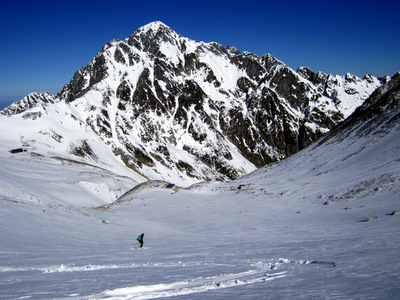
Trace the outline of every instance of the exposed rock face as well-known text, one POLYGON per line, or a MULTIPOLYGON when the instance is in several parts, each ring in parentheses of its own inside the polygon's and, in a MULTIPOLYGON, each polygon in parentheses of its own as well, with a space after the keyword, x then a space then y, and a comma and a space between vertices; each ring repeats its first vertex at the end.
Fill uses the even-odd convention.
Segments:
MULTIPOLYGON (((355 110, 384 81, 371 75, 362 79, 350 74, 343 77, 314 72, 307 68, 299 68, 296 72, 269 54, 261 57, 247 52, 242 53, 233 47, 225 47, 216 43, 197 42, 181 36, 160 22, 153 22, 137 30, 124 41, 114 40, 107 44, 88 65, 76 72, 73 78, 56 97, 50 96, 40 98, 42 103, 66 105, 70 111, 67 115, 94 132, 125 165, 146 178, 168 180, 168 174, 177 174, 182 178, 193 178, 197 180, 218 180, 233 179, 268 163, 282 159, 297 152, 333 128, 355 110)), ((28 104, 21 104, 21 108, 7 108, 2 113, 8 115, 20 113, 30 108, 28 104)))
POLYGON ((352 135, 356 136, 358 138, 372 134, 383 135, 393 130, 396 130, 396 126, 399 124, 400 116, 400 73, 396 73, 390 80, 374 91, 366 101, 353 112, 353 114, 332 131, 325 137, 319 141, 319 144, 325 143, 331 140, 332 137, 336 137, 336 139, 343 140, 352 135))
POLYGON ((22 100, 18 101, 7 107, 1 111, 0 110, 0 114, 6 115, 10 115, 19 114, 29 110, 38 106, 43 105, 54 103, 56 101, 56 97, 50 93, 48 92, 44 92, 46 93, 31 93, 23 98, 22 100))

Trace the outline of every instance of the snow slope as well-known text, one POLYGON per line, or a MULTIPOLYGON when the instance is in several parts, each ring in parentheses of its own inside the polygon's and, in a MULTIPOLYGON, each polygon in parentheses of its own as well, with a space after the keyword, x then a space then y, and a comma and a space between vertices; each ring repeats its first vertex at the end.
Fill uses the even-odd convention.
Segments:
POLYGON ((179 299, 394 299, 400 291, 399 229, 400 217, 394 213, 399 207, 400 156, 399 151, 400 76, 396 76, 392 82, 375 93, 366 104, 371 107, 359 109, 340 130, 278 164, 261 169, 235 181, 223 183, 199 183, 187 188, 166 189, 151 184, 126 194, 135 184, 133 180, 87 165, 56 162, 46 157, 35 156, 28 152, 12 154, 0 147, 0 191, 0 299, 149 299, 170 297, 179 299), (145 249, 136 249, 135 238, 145 232, 145 249), (124 202, 107 208, 98 204, 110 204, 117 199, 124 202))

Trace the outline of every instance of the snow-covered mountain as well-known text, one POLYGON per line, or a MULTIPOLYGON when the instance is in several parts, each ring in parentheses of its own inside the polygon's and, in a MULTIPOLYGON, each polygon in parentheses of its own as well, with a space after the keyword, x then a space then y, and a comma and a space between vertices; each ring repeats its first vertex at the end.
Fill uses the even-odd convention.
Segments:
POLYGON ((149 179, 159 179, 187 185, 202 180, 223 180, 237 178, 271 162, 278 161, 299 151, 333 128, 347 117, 378 87, 390 78, 377 78, 369 74, 362 79, 350 74, 343 76, 316 73, 305 67, 299 68, 296 72, 269 54, 259 56, 215 43, 196 42, 180 35, 161 22, 153 22, 137 30, 126 40, 114 40, 106 44, 89 64, 76 72, 72 80, 56 96, 48 94, 31 94, 2 111, 0 117, 1 139, 10 141, 10 147, 22 147, 40 155, 56 157, 88 163, 124 175, 130 176, 139 182, 149 179))
MULTIPOLYGON (((261 168, 237 180, 226 182, 197 183, 187 188, 166 188, 159 181, 137 184, 132 178, 121 176, 96 166, 27 152, 12 154, 8 150, 13 141, 0 139, 0 298, 6 299, 220 299, 394 299, 399 292, 400 208, 400 73, 373 93, 344 123, 317 142, 277 164, 261 168), (135 249, 136 237, 144 231, 145 249, 135 249)), ((74 133, 79 127, 69 129, 74 133)))

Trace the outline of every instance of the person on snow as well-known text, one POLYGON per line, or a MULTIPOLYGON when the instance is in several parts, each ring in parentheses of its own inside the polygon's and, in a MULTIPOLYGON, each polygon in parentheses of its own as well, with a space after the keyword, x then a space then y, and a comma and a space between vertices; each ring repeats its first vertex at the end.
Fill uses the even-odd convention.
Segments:
POLYGON ((140 248, 143 248, 143 241, 144 233, 142 233, 142 234, 138 236, 137 240, 138 240, 140 244, 140 248))

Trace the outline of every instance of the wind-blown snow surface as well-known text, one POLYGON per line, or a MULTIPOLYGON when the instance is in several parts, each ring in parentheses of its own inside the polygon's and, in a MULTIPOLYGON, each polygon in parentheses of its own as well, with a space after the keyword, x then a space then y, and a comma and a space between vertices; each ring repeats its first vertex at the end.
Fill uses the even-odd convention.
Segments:
POLYGON ((297 154, 278 164, 265 168, 233 182, 197 184, 188 189, 163 189, 151 184, 124 194, 137 183, 131 179, 87 165, 54 160, 27 152, 10 154, 5 146, 0 147, 0 299, 146 299, 168 297, 179 299, 345 299, 390 299, 399 294, 400 260, 400 215, 392 214, 399 207, 400 151, 400 123, 394 121, 399 112, 397 107, 385 117, 393 122, 374 123, 367 129, 357 124, 347 129, 346 134, 338 134, 297 154), (145 232, 145 249, 136 249, 136 236, 145 232), (93 209, 104 204, 109 204, 118 198, 120 204, 93 209))

